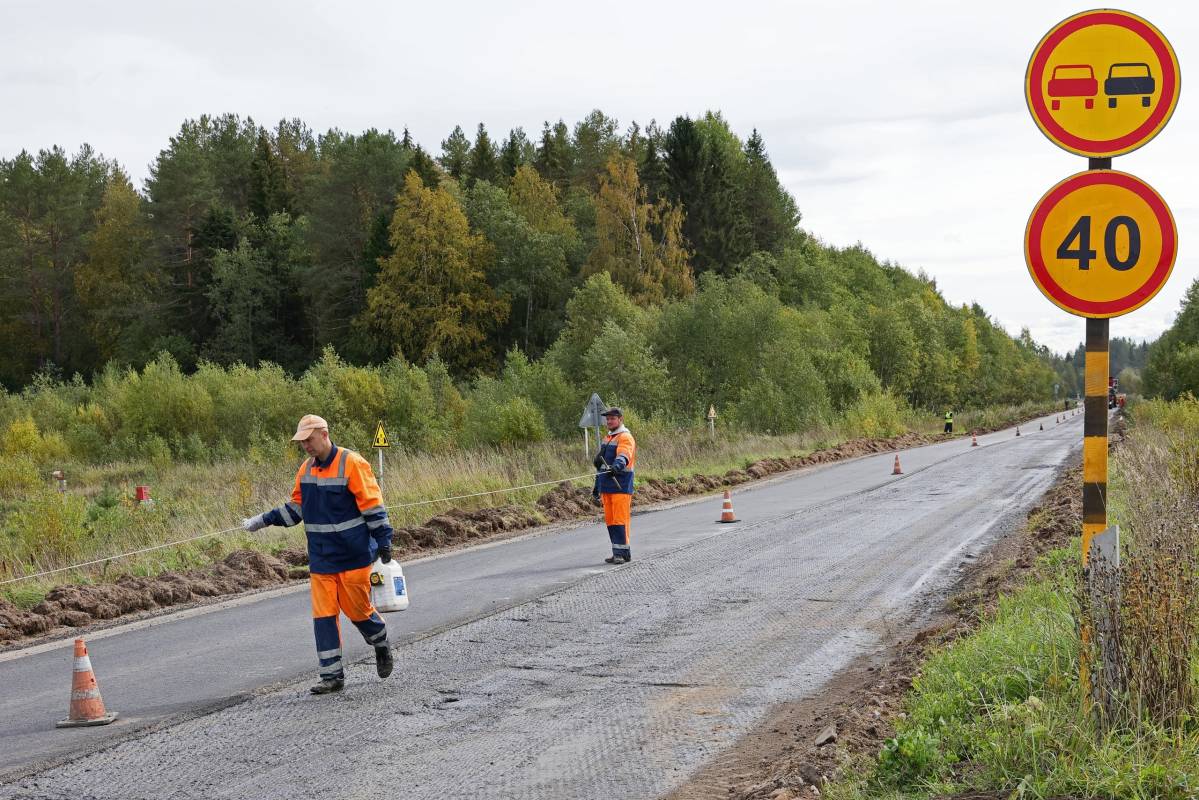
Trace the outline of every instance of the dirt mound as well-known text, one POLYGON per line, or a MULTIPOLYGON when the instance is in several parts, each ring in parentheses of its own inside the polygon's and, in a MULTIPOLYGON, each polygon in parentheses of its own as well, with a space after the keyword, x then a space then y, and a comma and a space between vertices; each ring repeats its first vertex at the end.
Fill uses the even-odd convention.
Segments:
POLYGON ((114 619, 130 614, 191 602, 201 598, 221 596, 282 583, 294 577, 295 567, 277 557, 251 550, 236 550, 211 567, 179 573, 167 572, 154 577, 122 576, 112 583, 92 585, 59 585, 50 590, 44 600, 28 611, 23 611, 4 601, 0 601, 0 642, 41 634, 60 626, 83 627, 98 621, 114 619))

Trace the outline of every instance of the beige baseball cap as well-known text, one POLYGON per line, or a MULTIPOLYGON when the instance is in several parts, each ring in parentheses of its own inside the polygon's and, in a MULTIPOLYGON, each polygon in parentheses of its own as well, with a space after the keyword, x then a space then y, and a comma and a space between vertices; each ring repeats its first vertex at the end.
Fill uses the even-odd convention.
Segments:
POLYGON ((326 420, 316 415, 309 414, 302 417, 298 424, 296 434, 292 437, 292 441, 301 441, 305 440, 314 432, 320 430, 328 430, 328 425, 326 420))

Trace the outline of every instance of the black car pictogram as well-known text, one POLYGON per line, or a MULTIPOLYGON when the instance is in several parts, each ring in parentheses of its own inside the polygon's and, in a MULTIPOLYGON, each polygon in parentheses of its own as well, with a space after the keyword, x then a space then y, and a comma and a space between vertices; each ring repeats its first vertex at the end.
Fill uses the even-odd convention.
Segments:
POLYGON ((1108 97, 1108 108, 1116 108, 1118 97, 1141 95, 1141 105, 1146 108, 1150 105, 1151 97, 1156 87, 1149 65, 1145 63, 1115 63, 1109 69, 1108 76, 1104 83, 1104 92, 1108 97))

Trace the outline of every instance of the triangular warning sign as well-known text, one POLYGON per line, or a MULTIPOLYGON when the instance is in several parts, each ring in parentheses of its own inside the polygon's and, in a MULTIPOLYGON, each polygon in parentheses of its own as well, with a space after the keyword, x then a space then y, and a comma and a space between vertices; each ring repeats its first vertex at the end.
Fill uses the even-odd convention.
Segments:
POLYGON ((387 441, 385 432, 382 425, 380 423, 375 434, 373 446, 377 448, 385 448, 390 446, 387 441))

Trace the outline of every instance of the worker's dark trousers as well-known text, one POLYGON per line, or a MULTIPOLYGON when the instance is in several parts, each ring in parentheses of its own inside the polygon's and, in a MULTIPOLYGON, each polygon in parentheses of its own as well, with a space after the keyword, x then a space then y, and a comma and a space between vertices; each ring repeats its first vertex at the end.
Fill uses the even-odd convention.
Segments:
POLYGON ((946 422, 944 426, 944 433, 952 433, 953 426, 953 422, 946 422))

